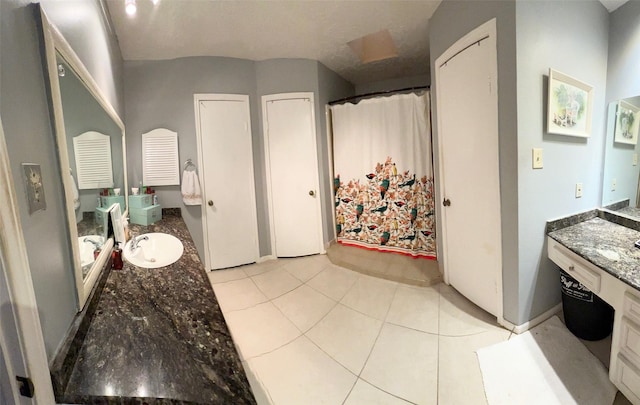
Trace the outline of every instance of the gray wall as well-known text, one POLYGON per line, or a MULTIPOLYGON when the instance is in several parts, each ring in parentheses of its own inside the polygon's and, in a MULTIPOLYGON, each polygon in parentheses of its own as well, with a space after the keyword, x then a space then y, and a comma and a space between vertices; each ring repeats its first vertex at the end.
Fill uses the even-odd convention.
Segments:
MULTIPOLYGON (((21 219, 47 353, 51 359, 64 336, 76 312, 76 296, 68 229, 65 215, 63 186, 59 175, 60 170, 53 131, 40 49, 40 37, 36 28, 35 7, 25 0, 7 0, 0 2, 0 59, 2 63, 0 74, 0 109, 16 190, 21 219), (47 208, 29 216, 20 168, 23 162, 37 163, 41 165, 47 208)), ((53 22, 62 26, 72 27, 79 20, 54 17, 59 8, 69 4, 65 2, 47 2, 47 10, 53 22)), ((84 62, 101 54, 104 50, 96 50, 93 42, 71 43, 84 62)), ((101 14, 97 14, 99 5, 97 1, 81 2, 86 5, 93 4, 84 16, 90 21, 99 21, 101 14)), ((101 27, 83 25, 78 32, 92 31, 86 35, 95 39, 101 27)), ((114 100, 122 96, 116 93, 121 85, 116 76, 113 80, 114 100)), ((112 46, 117 48, 108 34, 103 31, 103 37, 112 46)), ((97 75, 102 69, 96 64, 92 69, 97 75)))
MULTIPOLYGON (((256 136, 257 121, 255 68, 253 61, 219 57, 192 57, 161 61, 125 61, 125 98, 126 102, 125 123, 127 131, 127 163, 129 185, 135 187, 142 179, 141 152, 141 134, 156 128, 166 128, 178 133, 179 152, 181 167, 183 162, 190 158, 198 166, 197 145, 195 125, 194 93, 224 93, 249 95, 251 104, 251 125, 253 132, 254 158, 259 158, 259 140, 256 136)), ((200 257, 204 259, 204 251, 201 206, 184 206, 180 192, 180 186, 156 187, 160 204, 165 208, 174 207, 182 207, 182 215, 196 245, 200 257)), ((265 216, 258 209, 258 218, 261 255, 268 254, 267 247, 262 244, 263 235, 269 235, 265 216)), ((256 198, 259 206, 264 197, 261 192, 262 187, 256 187, 256 198)), ((256 184, 260 185, 261 174, 256 167, 256 184)))
MULTIPOLYGON (((640 65, 640 26, 638 22, 640 18, 640 1, 629 1, 614 12, 610 14, 607 82, 606 103, 614 103, 621 99, 640 95, 640 75, 638 69, 640 65)), ((640 165, 632 166, 632 155, 640 152, 640 143, 636 144, 635 148, 631 145, 615 144, 613 140, 613 125, 611 131, 607 131, 607 138, 605 142, 605 162, 603 179, 603 204, 629 197, 631 197, 631 206, 635 205, 635 199, 638 183, 638 173, 640 169, 640 165), (615 192, 610 191, 611 179, 617 179, 618 186, 615 192)))
MULTIPOLYGON (((433 128, 434 151, 438 148, 437 107, 437 88, 435 88, 435 60, 460 38, 470 31, 493 18, 497 19, 498 94, 499 124, 499 145, 502 227, 502 255, 504 298, 504 318, 513 323, 519 323, 518 302, 518 226, 517 128, 516 93, 516 40, 515 17, 516 5, 513 0, 503 1, 460 1, 444 0, 431 18, 429 35, 431 54, 431 68, 433 128)), ((437 232, 441 235, 441 206, 436 203, 437 232)), ((439 175, 439 162, 437 154, 434 154, 434 165, 436 180, 439 175)), ((436 201, 441 201, 441 192, 436 181, 436 201)), ((437 255, 442 256, 440 244, 437 255)))
MULTIPOLYGON (((197 147, 193 95, 197 93, 225 93, 249 95, 250 99, 258 225, 261 256, 271 255, 271 246, 267 202, 261 99, 263 95, 291 92, 314 92, 316 100, 315 111, 317 122, 319 164, 322 177, 321 195, 325 196, 323 208, 323 227, 328 233, 332 219, 328 206, 332 201, 325 189, 329 183, 324 114, 324 101, 331 97, 340 97, 353 94, 353 87, 334 73, 315 61, 300 59, 278 59, 256 62, 238 59, 217 57, 194 57, 163 61, 125 61, 125 85, 128 174, 129 184, 135 185, 142 179, 141 164, 141 134, 157 127, 164 127, 178 132, 180 161, 190 158, 197 164, 197 147)), ((204 249, 201 206, 185 206, 182 201, 179 186, 156 187, 162 207, 181 207, 183 216, 197 247, 200 257, 204 259, 204 249)))
POLYGON ((110 23, 104 16, 100 0, 40 0, 42 7, 51 21, 58 29, 83 63, 106 97, 121 118, 124 117, 123 62, 117 38, 111 30, 110 23))
POLYGON ((426 74, 424 75, 419 75, 407 77, 374 82, 356 85, 355 90, 356 94, 361 95, 376 92, 391 91, 405 88, 426 86, 430 85, 431 81, 430 75, 426 74))
MULTIPOLYGON (((322 200, 322 224, 325 237, 323 243, 328 243, 333 237, 333 215, 332 182, 329 175, 328 150, 326 124, 325 105, 332 100, 353 95, 353 86, 348 82, 319 62, 311 60, 295 59, 277 59, 256 62, 256 72, 258 91, 258 97, 271 94, 295 92, 314 92, 318 161, 318 168, 320 176, 320 188, 319 193, 322 200)), ((262 118, 262 107, 260 102, 260 131, 259 136, 262 142, 263 137, 262 118)), ((261 160, 259 164, 264 168, 264 153, 261 160)), ((262 209, 267 210, 266 203, 262 209)))
POLYGON ((605 91, 607 84, 607 58, 609 19, 606 9, 597 0, 576 2, 558 1, 542 2, 516 1, 518 120, 518 213, 519 288, 517 323, 522 323, 535 317, 560 302, 560 294, 558 269, 547 257, 545 238, 545 221, 591 209, 600 205, 602 184, 601 175, 606 119, 605 91), (546 110, 549 67, 594 86, 594 93, 591 137, 587 139, 556 135, 546 133, 546 110), (533 147, 544 149, 544 169, 533 170, 531 157, 533 147), (583 198, 575 198, 575 187, 578 182, 583 183, 583 198))
POLYGON ((20 217, 25 239, 47 354, 51 358, 76 313, 76 298, 62 184, 60 177, 54 136, 50 120, 44 77, 39 50, 39 38, 34 17, 34 7, 29 7, 27 1, 1 1, 0 6, 1 10, 0 33, 0 57, 3 65, 0 74, 0 113, 5 134, 15 186, 20 217), (23 162, 41 164, 43 186, 48 209, 29 215, 21 168, 23 162))
MULTIPOLYGON (((61 97, 64 115, 66 138, 66 145, 69 158, 69 165, 73 172, 73 177, 78 186, 78 175, 75 158, 75 151, 72 139, 88 131, 97 131, 110 137, 112 169, 114 184, 113 188, 124 188, 124 177, 122 131, 86 88, 83 82, 73 73, 68 65, 65 77, 59 77, 61 97)), ((97 205, 98 189, 79 189, 80 207, 75 211, 77 223, 82 219, 82 212, 93 212, 97 205)))
POLYGON ((321 167, 320 175, 321 179, 321 191, 323 198, 323 226, 326 243, 334 239, 334 230, 333 225, 334 209, 333 180, 329 174, 330 167, 333 163, 328 161, 329 146, 327 139, 328 135, 327 130, 327 122, 325 108, 328 102, 352 96, 355 94, 353 85, 322 64, 318 62, 318 79, 319 87, 318 106, 320 111, 316 116, 321 128, 320 132, 321 144, 319 148, 321 167))

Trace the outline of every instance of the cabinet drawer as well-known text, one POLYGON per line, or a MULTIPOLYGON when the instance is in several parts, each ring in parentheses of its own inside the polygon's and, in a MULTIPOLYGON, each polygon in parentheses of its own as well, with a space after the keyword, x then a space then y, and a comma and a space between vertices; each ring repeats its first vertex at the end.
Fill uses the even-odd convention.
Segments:
POLYGON ((554 240, 550 238, 548 240, 548 254, 550 259, 570 275, 582 284, 588 289, 596 294, 600 292, 601 282, 601 277, 598 272, 587 267, 576 254, 571 251, 554 240))
POLYGON ((630 359, 636 364, 640 364, 640 326, 624 316, 621 321, 620 334, 620 350, 630 359))
POLYGON ((627 291, 624 295, 623 306, 623 315, 631 320, 636 323, 640 325, 640 298, 639 298, 627 291))
POLYGON ((639 403, 640 399, 640 372, 636 366, 623 355, 618 354, 618 359, 616 367, 615 379, 617 383, 616 385, 629 400, 633 403, 639 403))

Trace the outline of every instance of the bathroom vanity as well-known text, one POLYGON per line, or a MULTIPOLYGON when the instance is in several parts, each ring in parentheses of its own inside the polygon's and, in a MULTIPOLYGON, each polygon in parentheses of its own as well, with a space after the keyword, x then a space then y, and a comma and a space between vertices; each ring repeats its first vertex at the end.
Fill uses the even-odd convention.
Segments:
POLYGON ((604 210, 594 210, 588 213, 547 224, 547 249, 549 258, 566 272, 614 308, 615 312, 612 340, 609 374, 610 379, 625 396, 634 404, 640 404, 640 249, 634 247, 634 243, 640 239, 640 223, 622 215, 618 215, 604 210))
POLYGON ((56 399, 58 403, 97 404, 143 403, 150 404, 256 404, 242 365, 203 266, 198 257, 195 246, 178 209, 164 211, 163 219, 150 226, 130 225, 134 235, 155 232, 171 234, 182 241, 185 251, 178 261, 166 267, 151 269, 138 267, 126 262, 122 270, 110 269, 103 286, 98 284, 87 306, 89 312, 82 315, 90 317, 85 328, 69 338, 67 354, 64 359, 56 359, 59 365, 56 370, 52 370, 56 399))

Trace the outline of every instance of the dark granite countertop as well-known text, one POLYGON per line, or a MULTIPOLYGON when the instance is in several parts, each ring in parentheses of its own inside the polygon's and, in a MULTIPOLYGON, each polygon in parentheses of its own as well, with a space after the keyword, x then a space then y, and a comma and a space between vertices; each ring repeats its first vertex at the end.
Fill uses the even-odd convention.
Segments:
POLYGON ((166 267, 155 269, 138 268, 126 262, 122 270, 111 270, 101 295, 63 396, 56 399, 66 403, 101 404, 256 404, 239 357, 220 309, 183 219, 178 215, 168 215, 154 225, 146 226, 130 225, 131 231, 136 235, 152 232, 164 232, 178 237, 184 243, 184 255, 175 263, 166 267))
POLYGON ((634 242, 640 239, 640 232, 597 217, 557 230, 547 233, 550 237, 580 256, 636 289, 640 290, 640 249, 634 247, 634 242))

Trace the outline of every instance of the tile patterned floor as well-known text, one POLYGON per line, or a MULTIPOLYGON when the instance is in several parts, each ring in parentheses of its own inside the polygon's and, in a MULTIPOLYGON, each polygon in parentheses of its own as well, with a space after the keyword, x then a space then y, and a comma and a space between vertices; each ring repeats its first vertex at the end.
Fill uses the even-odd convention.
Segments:
POLYGON ((258 403, 262 405, 334 404, 339 405, 452 404, 487 404, 475 350, 509 339, 512 334, 498 325, 493 317, 470 302, 450 287, 442 283, 428 287, 416 287, 373 277, 339 267, 331 263, 325 255, 277 260, 209 273, 209 277, 239 352, 258 403))
POLYGON ((474 351, 478 348, 509 339, 510 332, 499 327, 491 317, 444 284, 427 287, 414 287, 365 275, 333 265, 325 255, 293 259, 282 259, 210 273, 209 277, 238 349, 259 403, 280 405, 289 404, 486 404, 480 371, 474 351))

